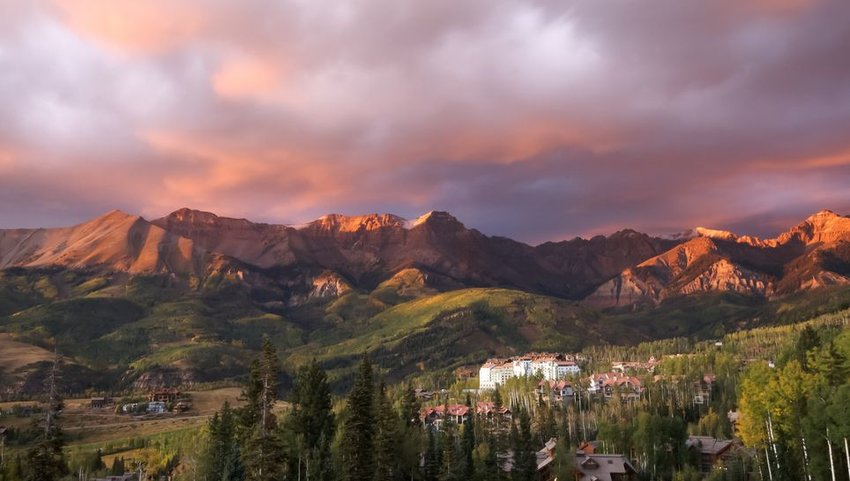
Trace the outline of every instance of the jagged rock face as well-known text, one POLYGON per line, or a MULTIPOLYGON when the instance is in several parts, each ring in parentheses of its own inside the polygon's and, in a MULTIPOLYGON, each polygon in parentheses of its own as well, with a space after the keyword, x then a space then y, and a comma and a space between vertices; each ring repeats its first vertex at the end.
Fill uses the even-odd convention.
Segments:
POLYGON ((624 231, 607 238, 599 236, 587 241, 579 239, 562 243, 551 243, 535 248, 506 238, 488 237, 473 229, 469 229, 449 213, 434 211, 410 223, 397 216, 382 214, 349 217, 336 214, 327 216, 299 228, 252 223, 242 220, 220 218, 212 214, 183 209, 153 223, 171 231, 190 238, 199 246, 266 269, 287 266, 309 271, 333 271, 356 287, 371 289, 404 269, 417 266, 444 280, 443 284, 463 286, 499 286, 512 287, 564 297, 578 298, 621 270, 654 255, 675 244, 632 231, 624 231))
POLYGON ((601 286, 585 300, 589 304, 605 307, 648 302, 657 303, 670 296, 722 291, 748 295, 773 297, 827 286, 850 284, 850 218, 840 216, 830 211, 820 211, 775 239, 762 239, 746 236, 737 236, 730 232, 699 228, 694 231, 697 236, 663 254, 648 260, 633 268, 627 269, 601 286))
MULTIPOLYGON (((360 216, 328 215, 301 227, 256 223, 183 208, 153 222, 117 211, 69 228, 0 230, 0 268, 61 266, 71 268, 93 268, 134 273, 169 273, 202 277, 218 276, 280 293, 271 302, 291 305, 318 299, 338 297, 353 289, 372 290, 407 269, 416 269, 432 282, 428 288, 445 289, 478 286, 499 286, 573 299, 587 298, 588 303, 604 306, 660 301, 671 296, 717 291, 737 292, 748 295, 773 296, 850 282, 850 219, 825 210, 818 213, 774 239, 761 239, 700 227, 671 239, 661 239, 627 229, 608 236, 547 243, 534 247, 502 237, 490 237, 466 227, 449 213, 433 211, 411 222, 388 213, 360 216)), ((400 291, 421 292, 423 286, 413 286, 400 291)))

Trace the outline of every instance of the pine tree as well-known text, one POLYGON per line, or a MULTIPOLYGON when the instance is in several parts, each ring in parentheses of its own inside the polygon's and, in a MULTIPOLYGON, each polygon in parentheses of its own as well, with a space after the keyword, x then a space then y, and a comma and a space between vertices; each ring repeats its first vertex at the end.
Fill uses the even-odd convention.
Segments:
POLYGON ((244 464, 245 476, 246 481, 264 481, 286 479, 287 461, 285 454, 286 447, 281 438, 280 433, 275 430, 268 430, 264 436, 261 431, 257 431, 245 443, 242 459, 244 464))
POLYGON ((379 388, 376 406, 376 411, 375 454, 375 474, 373 480, 378 481, 391 481, 396 478, 398 474, 399 444, 398 432, 399 422, 399 417, 394 411, 386 391, 386 387, 382 381, 379 388))
POLYGON ((296 376, 292 397, 293 407, 288 419, 288 427, 298 438, 291 462, 294 471, 300 470, 300 474, 306 479, 326 480, 333 476, 330 447, 335 431, 335 418, 332 408, 330 390, 327 379, 327 375, 314 358, 310 363, 300 368, 296 376))
POLYGON ((202 479, 222 481, 236 481, 243 478, 244 472, 241 461, 239 444, 236 440, 236 420, 235 415, 229 404, 225 402, 220 412, 214 414, 208 423, 208 439, 200 461, 200 471, 202 479))
POLYGON ((438 481, 440 476, 441 464, 440 447, 433 427, 428 427, 427 430, 428 431, 427 444, 424 456, 423 477, 424 481, 438 481))
POLYGON ((292 396, 293 407, 290 416, 291 425, 295 433, 304 437, 306 448, 312 450, 318 447, 322 438, 330 439, 334 436, 335 424, 334 414, 332 410, 330 389, 327 379, 327 375, 322 369, 314 358, 310 363, 300 368, 296 376, 292 396))
POLYGON ((407 427, 418 426, 421 424, 420 416, 421 404, 417 398, 414 389, 409 385, 407 385, 404 390, 401 408, 401 419, 407 427))
POLYGON ((245 469, 245 479, 252 481, 263 481, 271 479, 282 479, 286 473, 285 446, 278 430, 276 420, 272 411, 278 396, 278 385, 279 363, 275 348, 266 336, 263 341, 263 351, 249 382, 253 382, 246 389, 248 399, 256 403, 255 415, 258 419, 245 445, 243 460, 245 469))
POLYGON ((491 481, 502 479, 502 473, 499 461, 499 450, 497 437, 492 432, 488 432, 487 437, 487 450, 483 465, 484 471, 482 474, 482 480, 491 481))
POLYGON ((279 361, 275 348, 268 337, 264 337, 263 342, 263 348, 259 363, 261 387, 259 403, 260 429, 261 438, 267 436, 276 424, 273 412, 273 408, 278 396, 279 361))
POLYGON ((464 423, 461 444, 461 459, 462 467, 461 472, 464 480, 472 480, 475 476, 475 467, 473 455, 476 446, 475 427, 476 414, 468 394, 466 400, 466 405, 468 409, 468 418, 464 423))
POLYGON ((261 376, 260 365, 259 359, 254 359, 249 366, 249 375, 240 397, 244 404, 239 410, 240 437, 246 439, 251 436, 260 419, 260 398, 263 387, 261 376))
POLYGON ((511 433, 513 452, 513 464, 511 472, 511 481, 534 481, 536 473, 536 450, 534 449, 529 417, 526 411, 522 410, 519 416, 519 429, 515 423, 512 422, 511 433))
POLYGON ((346 479, 350 481, 370 481, 374 473, 374 390, 372 368, 368 355, 364 355, 353 390, 349 396, 347 406, 347 415, 343 427, 343 465, 346 479))
POLYGON ((440 428, 442 453, 441 458, 442 467, 440 477, 440 481, 459 481, 461 471, 460 458, 458 450, 457 437, 457 424, 451 418, 446 408, 445 416, 440 428))
POLYGON ((60 356, 56 354, 46 382, 47 394, 47 402, 43 436, 40 441, 26 452, 24 465, 25 471, 23 477, 24 481, 52 481, 58 479, 67 474, 68 470, 63 454, 64 439, 59 424, 59 415, 63 407, 63 402, 59 392, 59 382, 60 356))

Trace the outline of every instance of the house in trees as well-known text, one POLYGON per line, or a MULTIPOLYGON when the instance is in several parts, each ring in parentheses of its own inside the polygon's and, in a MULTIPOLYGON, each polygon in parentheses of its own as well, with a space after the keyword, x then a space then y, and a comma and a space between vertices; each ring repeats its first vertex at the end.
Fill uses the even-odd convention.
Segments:
POLYGON ((686 442, 686 447, 698 456, 700 470, 704 472, 710 472, 714 466, 723 460, 728 456, 733 445, 733 440, 722 440, 709 436, 689 436, 686 442))
POLYGON ((491 421, 500 417, 506 420, 510 420, 512 417, 512 412, 508 407, 502 406, 497 409, 495 403, 492 401, 478 401, 476 404, 476 413, 490 421, 491 421))
POLYGON ((643 389, 641 381, 637 377, 625 375, 617 372, 610 372, 608 373, 596 374, 590 377, 588 392, 595 394, 601 394, 606 398, 610 398, 617 392, 625 398, 638 398, 643 389))
POLYGON ((624 455, 618 454, 604 454, 588 453, 578 450, 576 454, 576 460, 575 464, 577 472, 577 481, 630 481, 636 479, 637 471, 631 463, 624 455))
POLYGON ((559 402, 565 399, 571 399, 574 395, 574 389, 572 383, 566 380, 561 380, 557 381, 551 380, 541 380, 538 386, 538 394, 542 396, 544 399, 548 399, 551 394, 553 400, 559 402))
POLYGON ((449 405, 442 405, 423 408, 420 415, 420 418, 425 426, 432 426, 438 429, 443 422, 448 419, 459 425, 463 424, 469 419, 470 409, 468 406, 459 404, 453 404, 449 405))

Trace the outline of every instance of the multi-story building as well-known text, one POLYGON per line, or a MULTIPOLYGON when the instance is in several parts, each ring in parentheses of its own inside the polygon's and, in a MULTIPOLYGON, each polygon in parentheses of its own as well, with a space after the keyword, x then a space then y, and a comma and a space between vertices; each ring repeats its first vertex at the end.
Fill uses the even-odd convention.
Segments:
POLYGON ((580 374, 581 370, 572 356, 561 354, 530 354, 519 357, 503 359, 491 359, 484 363, 479 370, 479 389, 495 389, 498 385, 502 385, 509 379, 515 377, 525 377, 540 375, 546 380, 559 380, 571 376, 580 374))

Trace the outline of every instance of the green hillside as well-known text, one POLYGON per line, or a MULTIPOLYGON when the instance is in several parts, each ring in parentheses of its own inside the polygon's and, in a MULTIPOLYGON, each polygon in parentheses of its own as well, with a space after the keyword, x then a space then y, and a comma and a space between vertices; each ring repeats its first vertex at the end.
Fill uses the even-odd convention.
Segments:
MULTIPOLYGON (((441 292, 425 283, 417 269, 406 270, 369 292, 355 290, 331 300, 314 299, 296 308, 272 301, 283 296, 282 288, 271 286, 259 288, 222 276, 206 279, 95 273, 76 271, 18 269, 0 272, 0 331, 12 340, 64 355, 82 378, 68 380, 73 386, 97 388, 143 386, 147 383, 195 383, 241 378, 260 347, 263 336, 269 336, 291 369, 315 356, 329 371, 337 389, 344 391, 356 360, 364 352, 370 352, 385 377, 394 381, 410 376, 446 374, 458 366, 477 364, 488 357, 530 351, 575 351, 590 345, 629 344, 675 336, 709 339, 744 328, 793 322, 850 307, 850 288, 829 288, 772 301, 725 294, 672 298, 653 308, 594 310, 572 301, 501 288, 469 288, 441 292)), ((36 387, 35 377, 44 369, 44 364, 24 366, 2 375, 36 387)))

